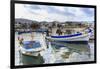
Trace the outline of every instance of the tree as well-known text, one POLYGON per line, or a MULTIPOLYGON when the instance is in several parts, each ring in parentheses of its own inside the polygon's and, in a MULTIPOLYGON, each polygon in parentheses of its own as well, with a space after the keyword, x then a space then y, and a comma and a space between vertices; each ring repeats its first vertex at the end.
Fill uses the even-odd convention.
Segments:
POLYGON ((40 28, 40 25, 35 23, 32 23, 31 26, 32 29, 36 29, 40 28))

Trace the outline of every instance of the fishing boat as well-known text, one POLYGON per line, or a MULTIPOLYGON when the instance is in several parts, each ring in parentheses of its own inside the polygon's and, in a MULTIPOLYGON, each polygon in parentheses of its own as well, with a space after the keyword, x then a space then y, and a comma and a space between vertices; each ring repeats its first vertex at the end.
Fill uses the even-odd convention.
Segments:
POLYGON ((72 42, 85 42, 89 41, 89 40, 91 33, 92 30, 91 29, 87 29, 89 30, 85 30, 84 32, 80 32, 73 34, 67 35, 63 35, 55 36, 57 35, 50 36, 48 37, 47 35, 46 39, 53 41, 59 41, 72 42))
POLYGON ((43 50, 43 49, 40 44, 39 42, 35 41, 24 41, 22 46, 20 46, 20 49, 23 55, 24 54, 34 56, 38 56, 40 51, 43 50))
POLYGON ((44 63, 44 59, 43 58, 40 54, 40 53, 43 49, 40 44, 40 42, 34 41, 24 41, 22 45, 23 46, 20 46, 21 60, 24 65, 33 64, 40 64, 44 63))

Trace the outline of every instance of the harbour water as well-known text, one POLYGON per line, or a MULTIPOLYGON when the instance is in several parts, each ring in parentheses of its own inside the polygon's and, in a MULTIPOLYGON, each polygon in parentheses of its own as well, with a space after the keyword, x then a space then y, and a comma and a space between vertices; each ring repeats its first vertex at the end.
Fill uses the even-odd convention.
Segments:
MULTIPOLYGON (((34 34, 33 40, 35 41, 39 41, 44 50, 40 52, 40 54, 43 58, 42 60, 34 59, 37 60, 38 64, 42 64, 40 63, 43 59, 44 60, 43 64, 56 63, 66 63, 73 62, 88 61, 94 61, 94 43, 93 41, 85 44, 77 43, 78 44, 70 43, 65 43, 59 42, 49 41, 45 39, 45 35, 46 36, 44 32, 44 34, 42 33, 38 33, 34 32, 33 34, 34 34)), ((24 64, 20 61, 22 60, 21 57, 19 50, 18 35, 16 32, 15 37, 15 65, 22 65, 24 64)), ((24 41, 32 40, 31 39, 31 34, 29 33, 26 33, 22 34, 22 35, 24 39, 24 41)))

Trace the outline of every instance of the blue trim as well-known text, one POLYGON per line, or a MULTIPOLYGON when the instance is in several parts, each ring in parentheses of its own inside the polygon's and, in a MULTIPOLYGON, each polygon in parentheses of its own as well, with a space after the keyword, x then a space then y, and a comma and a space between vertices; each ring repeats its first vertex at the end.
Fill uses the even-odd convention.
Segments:
POLYGON ((20 34, 18 35, 25 33, 31 33, 33 31, 22 31, 17 33, 20 34))
POLYGON ((92 33, 92 30, 90 29, 88 29, 90 34, 91 31, 92 33))
POLYGON ((44 32, 48 32, 47 31, 46 29, 37 29, 33 31, 19 31, 18 33, 19 35, 24 33, 28 33, 37 32, 42 32, 40 33, 44 32))
POLYGON ((73 34, 65 36, 50 36, 53 38, 64 38, 77 36, 82 35, 82 33, 76 33, 78 34, 73 34))

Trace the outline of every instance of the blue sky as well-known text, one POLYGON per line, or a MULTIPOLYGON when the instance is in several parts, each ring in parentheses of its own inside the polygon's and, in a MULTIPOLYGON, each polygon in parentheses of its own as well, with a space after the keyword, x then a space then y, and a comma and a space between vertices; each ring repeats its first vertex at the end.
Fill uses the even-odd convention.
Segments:
POLYGON ((22 4, 16 4, 15 7, 15 18, 25 18, 33 20, 42 21, 58 21, 62 22, 67 21, 94 21, 94 9, 93 8, 89 8, 75 7, 69 7, 65 6, 67 7, 57 6, 50 6, 40 5, 36 5, 22 4))

